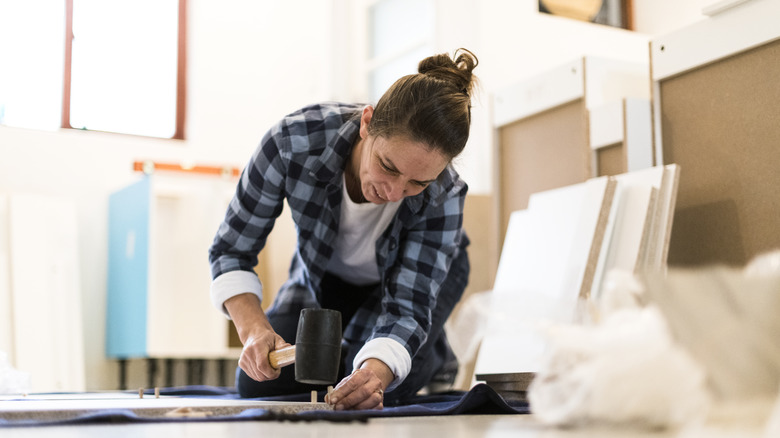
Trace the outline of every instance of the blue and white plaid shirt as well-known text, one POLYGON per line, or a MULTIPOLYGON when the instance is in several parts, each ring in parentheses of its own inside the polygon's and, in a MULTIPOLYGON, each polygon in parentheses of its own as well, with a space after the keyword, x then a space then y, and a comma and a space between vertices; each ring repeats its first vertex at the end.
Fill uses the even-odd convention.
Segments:
MULTIPOLYGON (((261 286, 257 280, 257 290, 248 290, 238 282, 220 280, 237 271, 256 277, 253 268, 286 198, 295 223, 298 235, 296 251, 290 267, 290 277, 280 290, 273 305, 278 310, 319 307, 320 283, 334 249, 342 199, 342 175, 358 134, 362 105, 326 103, 306 107, 287 116, 268 131, 242 174, 236 191, 210 250, 212 277, 212 301, 224 312, 223 301, 240 293, 253 292, 261 296, 261 286)), ((449 165, 436 180, 418 195, 404 199, 394 219, 376 242, 376 255, 381 281, 381 294, 367 299, 346 327, 343 335, 348 341, 365 342, 375 338, 391 338, 403 345, 412 358, 426 340, 431 324, 431 312, 453 260, 469 243, 462 228, 463 210, 467 186, 449 165)))

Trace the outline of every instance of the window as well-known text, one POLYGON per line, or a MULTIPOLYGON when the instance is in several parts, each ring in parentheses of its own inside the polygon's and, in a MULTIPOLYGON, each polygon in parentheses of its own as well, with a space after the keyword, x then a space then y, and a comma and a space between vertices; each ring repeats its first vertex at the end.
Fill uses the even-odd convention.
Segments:
POLYGON ((32 1, 0 0, 0 48, 0 59, 4 65, 0 77, 0 101, 0 124, 40 129, 71 128, 169 138, 183 138, 185 97, 185 32, 186 0, 36 0, 32 1))
POLYGON ((435 12, 433 0, 377 0, 368 7, 369 22, 368 73, 369 98, 374 102, 399 78, 405 75, 416 73, 419 61, 433 54, 433 42, 435 23, 435 12))
POLYGON ((184 0, 128 0, 107 2, 103 0, 68 0, 68 12, 65 57, 65 88, 63 106, 63 127, 124 133, 166 138, 183 138, 184 82, 184 17, 186 4, 184 0))

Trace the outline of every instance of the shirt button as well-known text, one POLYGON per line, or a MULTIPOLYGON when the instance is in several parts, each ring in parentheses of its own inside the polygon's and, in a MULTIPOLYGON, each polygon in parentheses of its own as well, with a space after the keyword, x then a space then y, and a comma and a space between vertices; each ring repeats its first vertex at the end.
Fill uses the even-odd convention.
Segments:
POLYGON ((395 241, 391 241, 390 244, 390 250, 395 250, 397 246, 397 243, 395 241))

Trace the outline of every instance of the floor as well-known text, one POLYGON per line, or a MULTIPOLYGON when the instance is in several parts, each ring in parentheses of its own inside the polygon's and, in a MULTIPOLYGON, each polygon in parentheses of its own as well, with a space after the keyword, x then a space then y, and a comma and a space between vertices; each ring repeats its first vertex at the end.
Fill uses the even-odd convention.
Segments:
MULTIPOLYGON (((91 438, 157 437, 174 438, 265 436, 277 438, 295 437, 338 438, 395 438, 407 436, 430 438, 451 438, 470 437, 493 438, 583 438, 587 437, 610 438, 624 437, 629 438, 650 437, 659 438, 780 438, 780 411, 774 414, 774 402, 758 400, 753 403, 745 402, 711 409, 705 423, 689 425, 686 429, 661 431, 621 426, 587 426, 576 428, 558 428, 542 424, 532 415, 454 415, 450 416, 373 418, 365 422, 342 423, 322 421, 207 421, 107 424, 25 427, 0 427, 0 438, 68 437, 91 438), (773 432, 766 432, 769 417, 773 432)), ((297 410, 324 409, 311 403, 289 402, 285 403, 249 400, 222 400, 148 395, 142 398, 130 393, 92 393, 36 395, 33 399, 19 400, 17 396, 0 396, 0 418, 20 413, 56 411, 67 411, 71 419, 73 411, 104 409, 129 409, 141 417, 158 415, 143 415, 142 410, 155 409, 169 412, 173 407, 200 410, 258 408, 287 412, 284 408, 294 404, 297 410)), ((230 415, 214 411, 214 415, 230 415)))
POLYGON ((164 423, 120 426, 103 425, 2 429, 2 438, 25 437, 102 437, 121 438, 128 437, 164 436, 168 438, 183 437, 193 438, 202 437, 220 437, 265 436, 277 438, 293 437, 342 438, 396 438, 406 436, 459 438, 476 436, 496 438, 501 437, 539 437, 576 436, 564 431, 547 431, 527 416, 492 416, 483 416, 385 418, 373 419, 366 423, 332 423, 322 422, 302 423, 280 422, 241 422, 168 424, 164 423))
POLYGON ((583 438, 587 437, 610 438, 641 438, 678 438, 763 438, 762 430, 748 427, 699 427, 682 431, 653 431, 621 428, 593 427, 577 429, 558 429, 540 425, 531 415, 483 415, 479 416, 456 416, 381 418, 372 419, 366 423, 295 422, 245 422, 165 423, 118 425, 84 425, 74 426, 0 429, 0 434, 3 438, 68 437, 91 438, 133 438, 156 437, 176 438, 264 436, 278 438, 294 437, 339 438, 395 438, 408 436, 432 438, 451 438, 470 437, 493 438, 583 438))

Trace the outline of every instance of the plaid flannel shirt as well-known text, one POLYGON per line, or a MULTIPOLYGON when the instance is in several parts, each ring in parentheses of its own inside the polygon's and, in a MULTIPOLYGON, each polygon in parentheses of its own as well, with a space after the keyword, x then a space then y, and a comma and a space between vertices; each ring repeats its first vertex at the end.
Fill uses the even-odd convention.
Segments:
MULTIPOLYGON (((238 186, 210 250, 212 277, 216 281, 220 275, 235 270, 252 271, 259 252, 263 247, 286 198, 297 230, 297 245, 290 269, 290 276, 279 292, 273 306, 280 311, 319 306, 320 282, 334 249, 342 198, 342 175, 359 131, 359 116, 364 106, 334 103, 325 103, 306 107, 289 115, 270 129, 242 173, 238 186)), ((469 244, 462 226, 462 215, 467 186, 449 165, 436 180, 418 195, 404 199, 394 219, 376 243, 376 256, 381 279, 377 293, 368 298, 345 328, 344 337, 349 341, 363 342, 380 337, 389 337, 404 345, 411 358, 425 341, 430 328, 431 312, 454 257, 469 244)))

